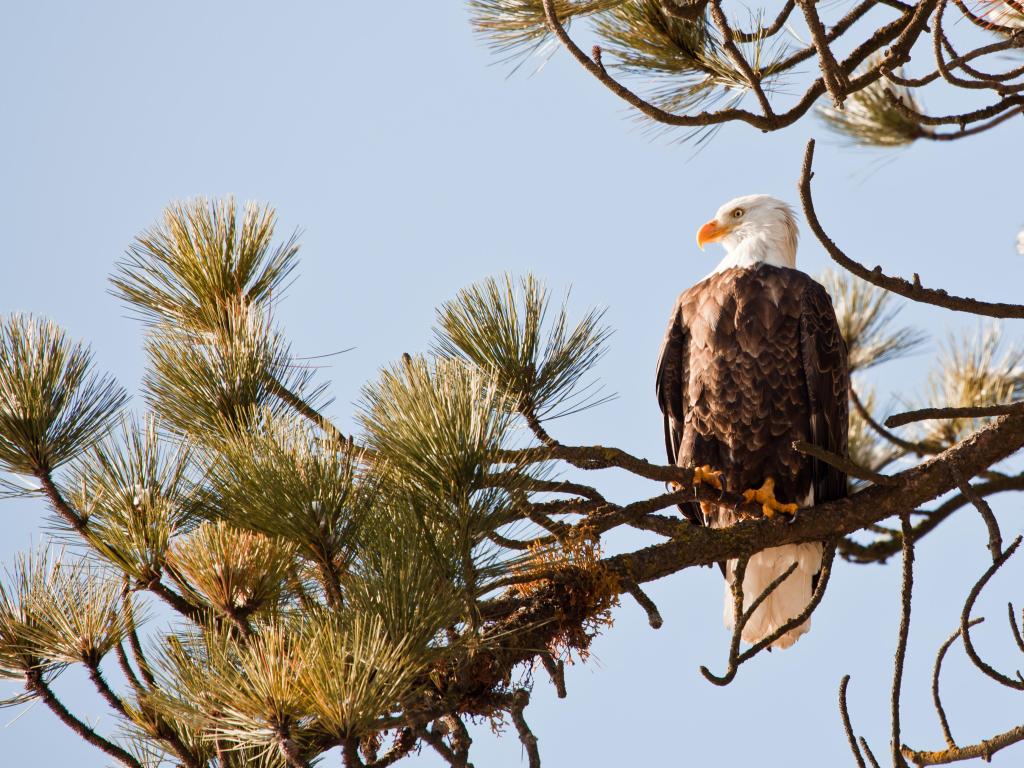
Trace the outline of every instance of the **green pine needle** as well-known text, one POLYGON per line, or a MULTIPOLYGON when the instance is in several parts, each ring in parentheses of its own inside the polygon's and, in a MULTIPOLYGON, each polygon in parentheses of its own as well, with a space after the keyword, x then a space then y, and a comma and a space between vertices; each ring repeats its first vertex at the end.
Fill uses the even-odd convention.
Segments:
POLYGON ((594 399, 591 386, 581 386, 581 381, 603 355, 610 330, 601 324, 605 310, 591 310, 573 327, 569 322, 566 302, 554 313, 551 309, 549 292, 539 280, 529 274, 517 281, 509 274, 500 279, 491 278, 462 290, 438 310, 435 346, 438 355, 466 360, 494 377, 499 388, 517 410, 541 418, 577 410, 603 401, 594 399))
POLYGON ((271 207, 247 203, 240 217, 233 197, 212 201, 201 198, 168 206, 164 213, 163 221, 138 236, 111 279, 113 294, 130 304, 148 324, 166 323, 195 330, 215 330, 220 327, 224 312, 238 306, 265 308, 284 287, 296 264, 298 245, 295 235, 277 247, 272 246, 276 215, 271 207))
POLYGON ((70 468, 64 494, 87 522, 86 535, 95 552, 132 578, 146 583, 162 572, 171 539, 193 528, 204 501, 196 486, 194 451, 180 442, 171 443, 161 439, 156 421, 150 418, 143 421, 127 418, 119 429, 79 458, 70 468))
POLYGON ((220 446, 220 459, 210 461, 209 481, 219 505, 215 513, 234 526, 297 543, 306 557, 322 563, 346 562, 362 519, 376 498, 375 485, 360 475, 357 452, 348 444, 337 444, 316 434, 308 424, 293 417, 278 417, 265 413, 257 420, 262 426, 250 432, 239 431, 230 435, 220 446))
POLYGON ((126 404, 127 396, 112 378, 94 374, 91 351, 81 344, 70 342, 60 328, 50 321, 23 315, 12 315, 0 320, 0 468, 19 474, 48 473, 78 454, 106 432, 114 416, 126 404))
POLYGON ((83 559, 65 559, 62 552, 55 554, 44 549, 19 556, 4 585, 0 583, 0 675, 10 677, 21 676, 29 669, 36 667, 50 669, 73 663, 96 664, 125 638, 127 628, 121 610, 121 584, 113 578, 113 574, 95 567, 83 559))
MULTIPOLYGON (((309 387, 313 371, 295 363, 288 344, 261 312, 234 306, 223 315, 224 327, 199 332, 166 325, 156 326, 149 336, 146 346, 151 365, 143 380, 147 401, 160 419, 178 433, 199 439, 222 435, 224 428, 244 428, 254 413, 269 408, 282 413, 286 407, 279 397, 281 387, 300 393, 309 387)), ((309 403, 319 398, 324 388, 320 386, 304 395, 309 403)))

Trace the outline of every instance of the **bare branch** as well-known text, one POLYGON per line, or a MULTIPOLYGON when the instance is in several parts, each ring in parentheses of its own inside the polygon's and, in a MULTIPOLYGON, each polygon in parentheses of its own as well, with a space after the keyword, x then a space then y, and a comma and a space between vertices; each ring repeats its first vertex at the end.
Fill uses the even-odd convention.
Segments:
POLYGON ((980 758, 986 762, 990 760, 993 754, 1006 747, 1024 740, 1024 725, 1020 725, 1005 732, 992 737, 977 744, 964 747, 931 752, 913 750, 905 746, 902 751, 904 757, 918 766, 939 765, 980 758))
POLYGON ((820 447, 804 441, 794 441, 793 448, 801 453, 812 456, 829 465, 841 470, 850 476, 880 485, 892 485, 895 481, 889 476, 875 472, 849 459, 828 451, 820 447))
POLYGON ((833 260, 852 273, 873 284, 897 294, 916 301, 972 314, 1003 318, 1024 318, 1024 305, 985 302, 969 298, 952 295, 943 290, 923 288, 919 282, 910 282, 904 279, 885 275, 880 266, 870 269, 848 257, 828 236, 817 217, 812 200, 810 184, 813 174, 812 167, 815 142, 812 138, 807 145, 799 187, 802 205, 809 226, 833 260))
POLYGON ((39 697, 60 720, 83 739, 123 764, 131 768, 143 768, 138 760, 121 747, 106 739, 73 715, 54 694, 43 678, 41 671, 34 669, 26 673, 26 687, 39 697))
POLYGON ((977 493, 960 471, 955 464, 951 467, 957 477, 958 487, 961 492, 975 507, 981 516, 986 526, 989 536, 988 547, 994 563, 1002 553, 1002 540, 1000 528, 991 508, 985 499, 977 493))
POLYGON ((850 675, 846 674, 841 680, 839 690, 839 708, 844 728, 851 751, 857 764, 858 768, 866 768, 865 762, 857 743, 855 734, 849 714, 847 700, 847 690, 850 680, 850 675))
MULTIPOLYGON (((844 557, 855 562, 883 562, 901 550, 901 540, 898 534, 889 538, 875 541, 869 544, 863 545, 848 539, 842 539, 840 548, 844 557)), ((960 493, 942 503, 937 509, 928 511, 924 519, 914 527, 915 541, 919 541, 927 534, 934 530, 951 515, 969 503, 968 499, 960 493)), ((1024 474, 1015 476, 999 477, 973 487, 975 492, 983 496, 1007 491, 1024 490, 1024 474)))
POLYGON ((751 604, 746 611, 742 611, 743 598, 742 577, 738 570, 734 576, 733 593, 734 597, 735 623, 728 664, 725 674, 720 677, 713 674, 705 667, 701 666, 701 671, 705 678, 717 685, 723 686, 729 684, 734 678, 740 666, 773 644, 791 630, 802 625, 814 612, 824 595, 828 585, 835 552, 835 545, 826 544, 821 569, 815 589, 807 606, 796 616, 790 619, 770 634, 760 640, 742 653, 738 653, 739 641, 743 627, 748 623, 754 612, 767 597, 787 578, 796 570, 796 562, 769 584, 751 604))
MULTIPOLYGON (((706 666, 701 666, 700 670, 706 679, 716 685, 724 686, 731 682, 734 678, 738 668, 737 660, 744 622, 744 586, 745 574, 750 558, 740 558, 733 569, 731 589, 733 600, 733 632, 731 636, 727 670, 723 676, 714 675, 706 666)), ((758 600, 764 598, 786 578, 791 574, 795 567, 791 567, 781 577, 776 579, 758 596, 758 600)))
MULTIPOLYGON (((932 691, 933 701, 948 749, 956 749, 956 744, 951 732, 941 700, 939 688, 940 684, 941 665, 948 650, 961 634, 959 627, 939 648, 933 668, 932 681, 932 691)), ((983 617, 970 621, 969 626, 974 626, 983 622, 983 617)))
POLYGON ((911 618, 913 581, 914 543, 912 527, 908 513, 900 516, 903 547, 903 555, 901 593, 901 613, 892 683, 891 710, 891 722, 892 726, 891 747, 893 766, 906 766, 900 750, 901 745, 900 732, 900 703, 902 679, 911 618))
POLYGON ((722 46, 733 63, 743 75, 757 99, 766 118, 774 118, 774 111, 763 89, 761 79, 753 70, 734 42, 734 33, 721 7, 721 0, 710 0, 709 5, 712 19, 722 35, 722 46))
POLYGON ((978 596, 991 578, 1009 559, 1016 551, 1023 539, 1019 535, 1011 544, 992 564, 973 587, 965 603, 961 616, 961 632, 966 653, 974 665, 987 676, 1005 686, 1017 690, 1024 690, 1024 679, 1013 679, 1001 673, 982 660, 974 648, 970 633, 971 620, 970 615, 978 596))
POLYGON ((294 409, 298 413, 314 424, 318 426, 327 434, 339 442, 344 443, 350 440, 327 418, 309 404, 299 395, 293 392, 276 379, 272 379, 269 383, 269 389, 275 396, 294 409))
POLYGON ((540 654, 541 661, 555 686, 558 698, 562 699, 566 698, 567 694, 564 671, 565 665, 563 659, 555 659, 550 652, 545 652, 540 654))
POLYGON ((811 34, 812 41, 817 52, 824 82, 836 108, 841 109, 849 87, 849 81, 834 56, 829 45, 824 27, 818 14, 816 4, 811 0, 799 0, 799 4, 811 34))
POLYGON ((528 755, 529 768, 540 768, 541 762, 538 747, 538 740, 529 727, 524 716, 524 709, 529 703, 530 697, 528 691, 519 688, 512 696, 512 705, 510 709, 510 713, 517 730, 520 739, 528 755))
POLYGON ((871 768, 880 768, 879 764, 872 752, 869 745, 864 737, 859 737, 860 744, 863 749, 871 768))
POLYGON ((1008 617, 1014 639, 1021 652, 1024 653, 1024 637, 1022 634, 1021 630, 1018 626, 1016 620, 1014 608, 1012 603, 1008 603, 1008 617))
POLYGON ((151 688, 156 687, 156 680, 151 667, 145 656, 138 634, 135 617, 134 607, 130 591, 126 588, 123 595, 122 604, 128 635, 128 639, 137 665, 143 678, 151 688))
POLYGON ((1024 402, 1015 402, 1015 403, 981 406, 961 407, 927 408, 915 410, 893 415, 887 418, 885 422, 886 427, 895 428, 918 421, 934 419, 980 418, 1024 412, 1024 402))
POLYGON ((413 729, 407 727, 401 729, 395 737, 391 747, 382 755, 376 760, 369 764, 367 768, 386 768, 401 759, 407 756, 416 746, 417 742, 415 733, 413 729))
POLYGON ((626 578, 623 583, 624 590, 633 597, 643 610, 647 613, 649 625, 654 629, 659 629, 663 624, 663 619, 656 605, 653 601, 639 586, 634 580, 626 578))

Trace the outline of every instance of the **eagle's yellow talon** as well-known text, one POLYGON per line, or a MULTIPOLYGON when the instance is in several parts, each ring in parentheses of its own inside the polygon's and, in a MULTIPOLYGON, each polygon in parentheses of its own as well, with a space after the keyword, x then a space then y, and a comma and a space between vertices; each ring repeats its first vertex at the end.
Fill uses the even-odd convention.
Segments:
POLYGON ((702 483, 709 485, 718 490, 722 490, 721 472, 714 469, 709 465, 703 465, 694 469, 693 484, 698 485, 702 483))
POLYGON ((748 502, 761 503, 763 515, 767 518, 771 519, 778 513, 794 515, 798 509, 798 505, 794 503, 781 503, 774 497, 774 478, 768 477, 760 488, 747 490, 742 493, 743 498, 748 502))

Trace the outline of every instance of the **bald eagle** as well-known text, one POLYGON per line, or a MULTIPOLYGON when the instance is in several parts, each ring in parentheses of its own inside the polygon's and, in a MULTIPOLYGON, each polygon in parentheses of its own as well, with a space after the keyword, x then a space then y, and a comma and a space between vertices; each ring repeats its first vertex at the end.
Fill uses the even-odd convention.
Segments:
MULTIPOLYGON (((697 233, 698 246, 721 241, 727 254, 712 273, 680 295, 670 319, 657 364, 656 393, 664 418, 665 443, 670 464, 696 468, 695 479, 742 493, 750 501, 759 502, 768 517, 844 497, 848 493, 845 473, 793 449, 793 441, 805 441, 840 455, 847 455, 849 378, 846 349, 828 293, 818 282, 795 268, 798 231, 793 212, 784 202, 766 195, 749 195, 727 202, 697 233)), ((742 632, 744 642, 756 643, 796 616, 808 605, 822 560, 822 543, 803 543, 766 549, 750 558, 743 583, 745 610, 775 578, 796 562, 798 568, 759 606, 742 632)), ((735 510, 696 502, 680 506, 690 522, 720 529, 738 520, 735 510)), ((736 620, 731 590, 737 561, 722 564, 726 579, 725 624, 731 628, 736 620)), ((774 647, 787 648, 809 629, 810 619, 773 642, 774 647)))

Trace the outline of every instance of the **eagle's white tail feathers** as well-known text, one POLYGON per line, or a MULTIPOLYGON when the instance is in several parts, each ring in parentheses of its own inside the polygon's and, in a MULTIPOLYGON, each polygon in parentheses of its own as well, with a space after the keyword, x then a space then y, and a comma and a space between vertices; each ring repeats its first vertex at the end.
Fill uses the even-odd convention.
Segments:
MULTIPOLYGON (((822 543, 801 543, 766 549, 752 556, 748 563, 743 583, 744 611, 778 577, 797 561, 797 569, 762 602, 744 628, 741 636, 743 641, 750 644, 758 642, 801 613, 809 603, 812 595, 812 580, 821 568, 823 548, 822 543)), ((724 621, 727 628, 734 628, 734 602, 732 591, 737 560, 729 560, 726 566, 724 621)), ((809 631, 811 622, 809 617, 805 622, 787 632, 771 645, 775 648, 788 648, 802 635, 809 631)))

